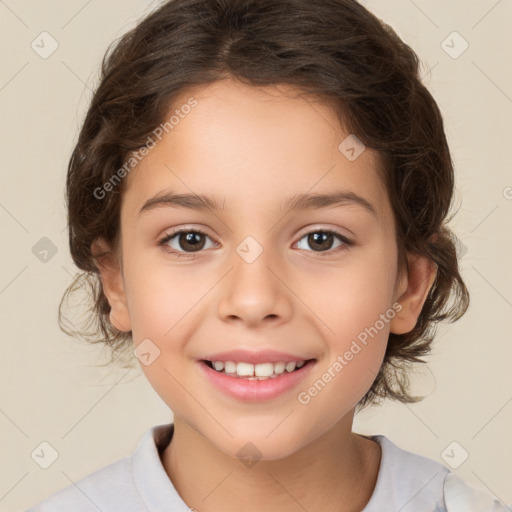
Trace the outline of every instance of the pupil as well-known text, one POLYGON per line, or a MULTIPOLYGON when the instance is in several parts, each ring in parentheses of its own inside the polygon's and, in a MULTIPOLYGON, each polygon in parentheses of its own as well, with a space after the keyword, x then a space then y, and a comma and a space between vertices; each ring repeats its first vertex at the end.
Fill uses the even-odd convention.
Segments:
MULTIPOLYGON (((325 232, 316 232, 308 235, 308 242, 312 248, 316 248, 320 251, 324 251, 331 248, 333 240, 333 234, 325 232)), ((187 250, 186 244, 192 252, 194 251, 201 250, 204 246, 204 240, 201 233, 193 232, 188 232, 180 235, 180 247, 185 250, 187 250), (181 243, 185 238, 185 244, 181 243)))
POLYGON ((194 232, 190 232, 181 234, 180 239, 180 247, 184 250, 191 249, 192 251, 196 251, 202 249, 204 245, 204 240, 205 239, 201 240, 202 234, 194 232), (185 244, 182 243, 183 239, 185 239, 185 244), (189 244, 188 249, 185 245, 189 244))
POLYGON ((311 233, 308 237, 308 242, 313 249, 315 245, 320 246, 319 250, 322 251, 330 249, 332 245, 333 237, 333 233, 319 232, 311 233), (326 240, 329 242, 326 248, 325 244, 326 240), (322 248, 322 243, 324 243, 324 245, 322 248))

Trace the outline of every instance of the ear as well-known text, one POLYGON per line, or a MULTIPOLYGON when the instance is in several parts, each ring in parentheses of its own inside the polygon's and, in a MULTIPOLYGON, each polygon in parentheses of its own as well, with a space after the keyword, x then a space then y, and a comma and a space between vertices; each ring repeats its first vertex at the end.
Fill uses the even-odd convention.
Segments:
POLYGON ((415 254, 407 253, 408 267, 406 274, 402 276, 395 300, 401 304, 402 308, 391 321, 390 326, 390 332, 397 334, 404 334, 411 331, 415 326, 429 292, 435 280, 437 272, 437 266, 433 261, 426 257, 415 254))
POLYGON ((100 274, 103 290, 111 309, 110 314, 110 321, 115 328, 121 331, 129 332, 131 329, 131 324, 124 285, 124 280, 121 266, 113 250, 107 242, 103 238, 98 238, 91 243, 91 251, 100 274))

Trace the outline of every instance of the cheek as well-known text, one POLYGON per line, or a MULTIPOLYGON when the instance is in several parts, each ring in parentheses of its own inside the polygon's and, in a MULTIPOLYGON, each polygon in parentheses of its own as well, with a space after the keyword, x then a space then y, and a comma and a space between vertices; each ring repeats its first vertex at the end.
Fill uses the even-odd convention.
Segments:
POLYGON ((390 302, 389 291, 384 287, 379 291, 377 286, 371 281, 371 277, 378 278, 370 272, 365 276, 369 279, 358 279, 363 276, 354 271, 346 281, 346 289, 342 286, 333 286, 328 290, 331 300, 323 302, 321 311, 323 323, 328 325, 330 329, 324 329, 325 356, 298 398, 298 402, 309 411, 312 416, 323 416, 326 424, 332 425, 351 410, 360 401, 370 388, 378 373, 385 355, 390 328, 390 323, 397 311, 390 302))
POLYGON ((180 385, 187 368, 184 363, 187 359, 188 347, 187 342, 201 323, 197 315, 201 308, 199 302, 208 292, 216 281, 210 273, 204 275, 196 272, 191 265, 185 270, 176 266, 172 267, 161 262, 144 260, 144 256, 133 251, 124 263, 126 292, 134 342, 134 346, 149 347, 151 363, 146 365, 141 357, 141 368, 152 386, 172 410, 180 410, 189 405, 180 385))
POLYGON ((185 272, 180 272, 165 265, 145 262, 143 258, 134 256, 125 261, 126 290, 134 343, 140 362, 140 367, 152 387, 173 412, 190 411, 191 406, 190 399, 181 387, 185 382, 186 367, 184 361, 187 348, 186 342, 190 335, 190 321, 194 313, 193 307, 206 292, 197 287, 197 283, 185 272), (149 353, 149 361, 144 359, 143 353, 149 353))
POLYGON ((315 278, 313 282, 308 279, 306 286, 302 290, 308 305, 325 326, 324 332, 336 351, 343 350, 347 342, 361 335, 377 323, 377 328, 386 340, 389 329, 389 321, 383 325, 379 320, 383 314, 393 314, 392 304, 396 271, 396 254, 392 247, 376 244, 374 248, 361 250, 347 258, 345 265, 315 278))
POLYGON ((138 258, 133 257, 125 262, 126 291, 134 339, 139 340, 147 337, 162 340, 167 340, 175 336, 176 331, 188 322, 189 317, 194 308, 212 286, 214 282, 211 275, 200 275, 193 267, 186 264, 182 267, 166 265, 160 257, 159 262, 151 261, 144 262, 144 257, 138 258))
POLYGON ((395 317, 397 309, 393 303, 393 292, 396 269, 396 254, 391 246, 384 250, 381 244, 377 250, 361 251, 361 256, 346 268, 332 275, 330 279, 322 279, 323 287, 309 288, 314 290, 309 296, 311 308, 320 319, 325 342, 326 354, 325 362, 314 377, 321 379, 318 385, 318 402, 325 402, 325 406, 329 408, 336 404, 338 411, 345 406, 353 406, 367 391, 378 373, 384 357, 389 335, 391 320, 395 317), (331 387, 333 392, 321 393, 324 387, 331 387))

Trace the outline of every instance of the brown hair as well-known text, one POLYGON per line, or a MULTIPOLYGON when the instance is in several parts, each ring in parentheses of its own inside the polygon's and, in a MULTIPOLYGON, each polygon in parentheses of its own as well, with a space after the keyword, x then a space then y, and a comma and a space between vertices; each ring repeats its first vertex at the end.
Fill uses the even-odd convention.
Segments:
POLYGON ((454 186, 454 172, 438 105, 420 80, 418 57, 393 30, 354 0, 172 0, 158 7, 108 49, 103 60, 100 81, 93 97, 68 166, 67 197, 70 251, 75 264, 83 270, 64 293, 59 309, 59 325, 67 334, 80 336, 92 343, 104 343, 111 348, 112 361, 128 353, 134 361, 131 334, 116 330, 109 321, 110 307, 104 294, 90 246, 100 236, 118 250, 121 199, 124 181, 98 199, 98 190, 122 167, 133 152, 144 146, 148 136, 164 121, 173 98, 190 86, 205 84, 230 76, 252 86, 262 86, 286 83, 331 105, 344 127, 379 154, 383 163, 383 177, 395 215, 400 271, 407 267, 406 250, 426 256, 437 264, 437 274, 414 329, 405 334, 390 334, 383 364, 371 388, 360 403, 360 407, 387 397, 406 402, 419 400, 409 394, 408 366, 429 353, 434 338, 436 323, 445 319, 458 320, 469 306, 469 294, 459 272, 454 236, 446 224, 454 186), (63 303, 83 285, 92 301, 85 324, 78 330, 62 315, 63 303))

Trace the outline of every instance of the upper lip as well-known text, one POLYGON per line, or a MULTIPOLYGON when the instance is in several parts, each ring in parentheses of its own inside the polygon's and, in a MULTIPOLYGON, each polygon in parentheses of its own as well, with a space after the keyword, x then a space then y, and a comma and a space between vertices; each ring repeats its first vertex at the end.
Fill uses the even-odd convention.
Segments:
POLYGON ((299 361, 305 361, 312 358, 271 350, 251 351, 241 349, 237 349, 209 355, 202 358, 202 360, 213 361, 220 361, 224 362, 228 361, 239 362, 245 362, 255 364, 270 362, 273 363, 299 361))

